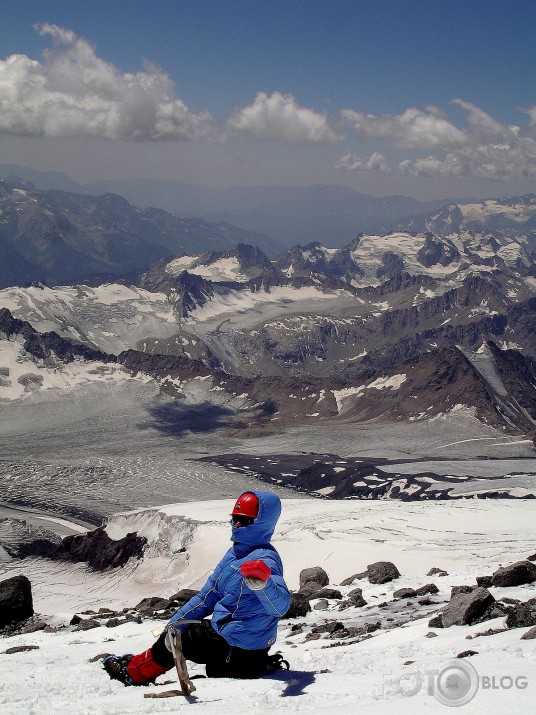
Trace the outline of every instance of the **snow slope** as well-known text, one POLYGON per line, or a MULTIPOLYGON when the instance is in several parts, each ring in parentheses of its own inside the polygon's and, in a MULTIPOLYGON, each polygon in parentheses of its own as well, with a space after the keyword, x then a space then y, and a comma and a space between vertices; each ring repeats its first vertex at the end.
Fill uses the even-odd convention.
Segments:
MULTIPOLYGON (((93 657, 105 652, 139 652, 153 642, 152 630, 163 624, 152 620, 77 632, 66 626, 75 610, 136 604, 142 595, 169 595, 179 587, 199 586, 229 543, 227 518, 232 502, 228 500, 173 505, 117 515, 109 520, 108 531, 116 537, 134 529, 150 538, 146 558, 114 573, 95 575, 78 565, 51 565, 41 560, 3 564, 1 578, 25 571, 34 582, 35 606, 58 631, 54 633, 37 632, 1 639, 0 646, 3 675, 0 680, 0 709, 4 715, 53 713, 75 715, 113 715, 171 712, 196 704, 196 711, 209 715, 253 713, 303 713, 319 715, 445 712, 439 678, 456 668, 474 666, 479 689, 463 710, 464 715, 499 713, 524 714, 532 712, 536 682, 536 640, 519 640, 525 629, 514 629, 488 637, 465 638, 502 625, 502 618, 479 625, 434 629, 436 637, 427 637, 429 614, 394 628, 386 616, 404 619, 412 609, 405 602, 392 602, 392 591, 405 586, 417 587, 434 580, 439 589, 430 613, 448 599, 451 586, 475 582, 475 576, 490 574, 497 566, 523 558, 535 550, 533 502, 466 501, 461 503, 419 504, 286 500, 274 542, 282 555, 290 588, 297 589, 299 570, 317 564, 325 568, 333 585, 379 559, 392 560, 403 574, 397 581, 378 586, 362 580, 341 589, 344 594, 359 585, 368 605, 339 612, 334 600, 328 610, 314 610, 304 620, 281 621, 277 646, 291 662, 292 671, 253 681, 196 680, 197 691, 190 704, 181 699, 146 700, 142 694, 175 688, 174 673, 160 677, 156 688, 128 688, 109 680, 93 657), (382 620, 382 628, 360 643, 322 637, 312 640, 290 628, 299 621, 307 627, 334 619, 355 626, 382 620), (40 649, 7 655, 7 647, 35 644, 40 649), (448 577, 425 576, 432 565, 447 569, 448 577), (479 654, 465 660, 450 662, 459 653, 470 648, 479 654)), ((524 600, 536 596, 536 584, 514 588, 491 589, 496 599, 506 595, 524 600)), ((190 674, 203 673, 203 667, 192 664, 190 674)))

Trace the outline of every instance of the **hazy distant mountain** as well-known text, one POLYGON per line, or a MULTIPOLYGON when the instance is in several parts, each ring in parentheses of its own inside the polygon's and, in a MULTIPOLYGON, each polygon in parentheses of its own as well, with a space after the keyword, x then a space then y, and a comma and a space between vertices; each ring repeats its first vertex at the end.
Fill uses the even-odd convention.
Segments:
POLYGON ((442 200, 423 202, 401 196, 393 196, 380 198, 357 192, 349 187, 337 185, 235 187, 227 189, 212 189, 182 182, 143 180, 99 182, 91 185, 92 192, 110 191, 121 194, 137 205, 143 206, 154 205, 175 213, 198 216, 210 221, 224 221, 251 231, 263 233, 272 237, 286 246, 318 240, 328 246, 343 246, 360 232, 370 230, 378 223, 389 224, 410 215, 432 211, 450 202, 442 200))
POLYGON ((34 280, 50 283, 108 280, 140 270, 146 270, 154 261, 183 254, 227 249, 240 242, 256 243, 268 251, 274 250, 273 241, 267 237, 247 232, 224 223, 214 224, 197 219, 178 217, 156 208, 140 209, 130 205, 126 199, 111 193, 98 196, 86 195, 56 190, 40 191, 31 183, 16 177, 0 180, 0 286, 21 285, 34 280))
POLYGON ((81 186, 64 174, 57 172, 41 172, 11 165, 0 165, 0 178, 15 175, 31 181, 39 189, 59 189, 84 194, 114 193, 125 197, 133 205, 141 207, 156 207, 178 215, 203 218, 208 221, 226 222, 249 231, 259 232, 270 236, 282 247, 317 241, 329 246, 343 246, 359 233, 372 230, 377 226, 390 227, 408 216, 424 214, 451 203, 452 199, 423 202, 402 196, 394 196, 379 198, 358 192, 349 187, 338 185, 236 187, 225 189, 210 188, 187 182, 142 179, 101 181, 81 186))
POLYGON ((56 171, 41 171, 17 165, 7 164, 0 164, 0 179, 4 179, 11 176, 20 177, 32 183, 34 187, 40 190, 48 190, 52 189, 84 194, 89 193, 86 187, 78 183, 65 173, 56 171))

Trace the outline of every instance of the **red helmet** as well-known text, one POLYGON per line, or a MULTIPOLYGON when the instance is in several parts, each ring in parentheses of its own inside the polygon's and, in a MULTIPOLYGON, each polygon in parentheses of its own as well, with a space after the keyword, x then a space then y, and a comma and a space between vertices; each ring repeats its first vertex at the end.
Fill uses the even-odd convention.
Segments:
POLYGON ((246 492, 238 498, 233 508, 232 515, 241 515, 249 517, 253 519, 257 517, 259 510, 259 500, 257 496, 250 492, 246 492))

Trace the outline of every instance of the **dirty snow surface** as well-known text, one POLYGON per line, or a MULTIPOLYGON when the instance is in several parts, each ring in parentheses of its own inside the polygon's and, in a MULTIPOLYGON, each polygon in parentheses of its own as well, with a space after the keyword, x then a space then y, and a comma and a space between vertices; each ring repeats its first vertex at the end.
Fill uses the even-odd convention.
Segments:
MULTIPOLYGON (((503 618, 476 625, 436 629, 428 627, 428 620, 449 598, 451 586, 475 583, 476 576, 491 574, 498 566, 524 558, 535 551, 533 504, 522 501, 403 504, 396 502, 337 502, 285 499, 274 542, 282 556, 290 589, 297 589, 300 569, 319 564, 344 595, 359 585, 367 605, 340 611, 335 599, 323 610, 314 610, 304 618, 280 621, 277 647, 290 662, 291 670, 253 681, 194 679, 197 690, 190 698, 144 699, 144 692, 160 692, 178 687, 173 670, 158 679, 156 686, 127 688, 107 676, 94 658, 103 652, 136 653, 148 648, 162 622, 150 619, 80 632, 68 625, 73 613, 89 609, 129 607, 147 595, 171 595, 180 587, 199 587, 229 544, 227 517, 233 501, 222 500, 177 504, 113 516, 107 528, 114 538, 136 529, 150 540, 144 558, 113 572, 93 574, 80 564, 52 564, 41 559, 3 564, 2 578, 25 572, 33 580, 34 608, 56 632, 41 631, 3 638, 0 643, 3 676, 0 681, 0 711, 5 715, 53 713, 68 715, 113 715, 173 712, 195 706, 195 711, 209 715, 253 713, 307 713, 313 715, 339 715, 343 713, 445 713, 444 680, 467 667, 478 689, 460 713, 532 713, 536 683, 536 641, 519 639, 527 629, 512 629, 489 636, 478 635, 490 628, 503 629, 503 618), (402 577, 383 585, 372 585, 364 578, 342 588, 338 583, 380 559, 395 562, 402 577), (364 638, 341 638, 325 632, 311 639, 312 628, 334 621, 353 627, 380 622, 382 626, 364 638), (424 607, 413 599, 393 600, 393 591, 402 587, 418 587, 434 581, 439 590, 424 607), (38 646, 36 650, 5 654, 6 649, 18 646, 38 646), (470 648, 478 653, 460 662, 455 655, 470 648), (445 569, 447 576, 425 576, 433 566, 445 569)), ((507 596, 524 600, 536 596, 536 584, 490 589, 497 599, 507 596)), ((203 675, 203 666, 190 664, 190 675, 203 675)))

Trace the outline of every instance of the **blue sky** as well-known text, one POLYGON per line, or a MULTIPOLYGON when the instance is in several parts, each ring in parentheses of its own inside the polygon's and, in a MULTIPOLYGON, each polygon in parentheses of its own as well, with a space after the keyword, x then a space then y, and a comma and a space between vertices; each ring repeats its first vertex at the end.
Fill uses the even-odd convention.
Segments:
POLYGON ((136 0, 26 1, 4 4, 0 40, 0 161, 66 172, 81 182, 104 178, 144 177, 173 179, 217 186, 279 184, 341 183, 375 195, 398 193, 424 198, 471 195, 495 196, 536 190, 536 42, 536 4, 533 0, 489 1, 475 0, 332 0, 326 3, 315 0, 187 0, 144 2, 136 0))

